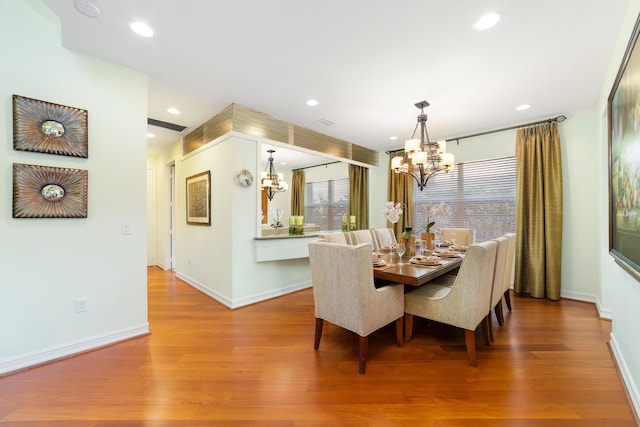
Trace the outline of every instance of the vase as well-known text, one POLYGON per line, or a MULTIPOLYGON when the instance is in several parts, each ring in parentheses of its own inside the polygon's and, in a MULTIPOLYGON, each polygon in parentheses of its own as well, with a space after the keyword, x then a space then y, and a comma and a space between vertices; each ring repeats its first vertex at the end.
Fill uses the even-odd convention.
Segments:
POLYGON ((435 247, 435 243, 434 245, 435 239, 435 233, 429 232, 424 232, 426 233, 421 233, 421 239, 425 242, 424 244, 424 248, 428 250, 433 250, 435 247))

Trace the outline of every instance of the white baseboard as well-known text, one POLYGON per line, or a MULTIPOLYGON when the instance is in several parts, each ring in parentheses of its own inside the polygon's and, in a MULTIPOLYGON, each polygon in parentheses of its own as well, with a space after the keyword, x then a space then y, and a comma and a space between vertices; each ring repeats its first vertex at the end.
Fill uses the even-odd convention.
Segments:
POLYGON ((208 296, 209 296, 227 307, 232 308, 232 301, 228 298, 221 294, 207 287, 203 284, 175 270, 175 276, 183 281, 189 285, 195 288, 208 296))
POLYGON ((246 297, 238 300, 235 300, 232 308, 236 308, 256 303, 262 301, 292 293, 305 289, 309 288, 313 285, 311 281, 307 281, 293 285, 283 288, 274 290, 260 294, 255 295, 250 297, 246 297))
POLYGON ((636 385, 629 371, 628 367, 616 340, 615 336, 612 331, 610 335, 610 347, 614 358, 616 362, 633 407, 637 418, 640 413, 640 394, 636 385))
POLYGON ((258 294, 235 300, 229 298, 207 287, 195 280, 176 271, 176 276, 180 279, 229 308, 233 309, 256 303, 295 292, 311 287, 312 285, 311 281, 304 282, 258 294))
POLYGON ((24 354, 1 360, 0 361, 0 375, 22 370, 44 364, 106 346, 132 338, 149 334, 149 323, 145 324, 84 339, 24 354))
POLYGON ((601 307, 599 299, 595 296, 578 293, 573 292, 561 291, 561 298, 570 299, 580 301, 594 303, 596 306, 597 311, 600 318, 605 319, 612 320, 613 316, 611 311, 604 309, 601 307))

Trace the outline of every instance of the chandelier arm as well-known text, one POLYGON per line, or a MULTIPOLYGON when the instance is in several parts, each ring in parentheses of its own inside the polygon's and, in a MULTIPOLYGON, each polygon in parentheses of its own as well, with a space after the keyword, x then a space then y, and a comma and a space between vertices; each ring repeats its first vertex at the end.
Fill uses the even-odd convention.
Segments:
POLYGON ((416 132, 420 123, 419 120, 416 124, 416 125, 412 134, 411 140, 412 139, 416 138, 415 137, 416 132))
MULTIPOLYGON (((408 175, 409 176, 413 178, 416 182, 416 183, 422 192, 424 186, 418 178, 417 176, 412 173, 402 171, 398 171, 402 174, 408 175)), ((426 182, 425 183, 426 185, 426 182)))

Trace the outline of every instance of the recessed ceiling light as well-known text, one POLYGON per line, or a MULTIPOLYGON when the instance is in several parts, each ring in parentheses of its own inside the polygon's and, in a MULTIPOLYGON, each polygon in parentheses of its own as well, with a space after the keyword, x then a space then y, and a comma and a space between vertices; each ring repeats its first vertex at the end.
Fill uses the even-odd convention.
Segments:
POLYGON ((399 138, 396 136, 391 136, 389 139, 393 141, 397 140, 399 138))
POLYGON ((317 100, 315 99, 310 99, 306 101, 306 104, 309 106, 317 106, 319 104, 317 100))
POLYGON ((175 108, 171 107, 172 108, 168 108, 167 111, 168 112, 171 114, 176 115, 180 114, 180 111, 175 108))
POLYGON ((517 106, 515 109, 518 111, 523 111, 529 109, 531 106, 528 104, 524 104, 517 106))
POLYGON ((146 136, 149 138, 155 138, 155 134, 151 133, 147 133, 146 136))
POLYGON ((487 13, 481 17, 473 24, 473 28, 479 31, 485 30, 490 28, 496 25, 501 16, 496 13, 491 12, 487 13))
POLYGON ((154 35, 154 31, 146 24, 142 22, 134 22, 130 24, 132 30, 139 35, 145 37, 151 37, 154 35))

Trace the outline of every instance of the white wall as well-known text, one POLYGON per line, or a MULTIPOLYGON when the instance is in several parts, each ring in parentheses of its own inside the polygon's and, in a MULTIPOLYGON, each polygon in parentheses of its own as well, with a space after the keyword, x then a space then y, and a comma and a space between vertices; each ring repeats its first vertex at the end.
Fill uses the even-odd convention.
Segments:
POLYGON ((0 70, 0 94, 3 110, 0 120, 0 133, 3 137, 0 153, 1 180, 0 197, 4 202, 0 211, 0 269, 0 374, 148 332, 146 288, 146 144, 147 78, 143 74, 61 48, 59 18, 38 0, 0 1, 0 37, 2 41, 2 66, 0 70), (12 94, 20 95, 88 110, 89 158, 84 159, 12 150, 12 94), (11 210, 12 190, 12 162, 88 170, 88 217, 84 219, 13 219, 11 210), (76 298, 88 298, 88 312, 75 313, 76 298), (121 235, 122 222, 130 223, 133 235, 121 235))
POLYGON ((640 283, 619 267, 608 253, 608 189, 607 185, 608 167, 608 151, 606 111, 607 107, 606 102, 621 63, 636 20, 640 12, 640 0, 631 0, 628 12, 621 29, 615 53, 610 63, 609 71, 603 85, 598 111, 598 117, 600 128, 598 133, 600 142, 599 149, 599 185, 595 188, 600 207, 599 214, 600 220, 598 226, 600 241, 601 270, 600 281, 602 291, 611 290, 613 297, 613 321, 611 339, 611 345, 637 412, 640 412, 640 393, 638 387, 640 383, 640 341, 638 337, 638 325, 640 325, 640 283))
MULTIPOLYGON (((167 211, 168 190, 163 188, 169 181, 167 164, 176 163, 176 234, 177 248, 176 271, 177 276, 229 307, 235 308, 311 286, 308 258, 263 262, 256 262, 258 242, 254 239, 260 231, 260 199, 259 176, 264 167, 260 162, 261 142, 273 143, 244 135, 232 132, 183 157, 180 153, 180 140, 156 156, 149 156, 149 162, 156 164, 158 188, 158 254, 164 254, 164 269, 168 263, 168 235, 167 231, 169 221, 167 211), (186 177, 209 169, 212 174, 212 227, 186 225, 185 206, 184 181, 186 177), (244 188, 236 184, 235 175, 246 167, 257 179, 252 187, 244 188)), ((369 173, 374 203, 379 207, 380 218, 384 224, 382 212, 386 196, 387 161, 385 157, 383 167, 371 167, 369 173)), ((312 168, 305 171, 308 180, 314 180, 348 176, 347 163, 318 168, 312 168)), ((289 193, 276 194, 269 206, 270 224, 272 208, 277 207, 284 210, 284 223, 288 223, 290 207, 289 193)), ((290 181, 291 171, 278 169, 290 181)))

